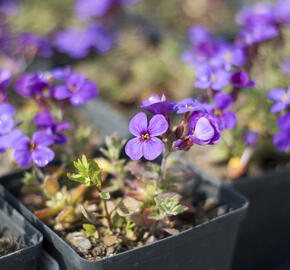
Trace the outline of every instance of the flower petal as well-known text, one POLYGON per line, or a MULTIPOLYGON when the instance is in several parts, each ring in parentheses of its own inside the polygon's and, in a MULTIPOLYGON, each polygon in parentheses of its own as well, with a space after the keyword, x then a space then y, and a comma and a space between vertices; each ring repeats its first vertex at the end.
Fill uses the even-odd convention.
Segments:
POLYGON ((81 88, 78 91, 74 92, 70 98, 71 105, 78 106, 82 105, 86 103, 90 100, 96 97, 98 93, 96 84, 92 82, 85 82, 81 88))
POLYGON ((157 158, 163 151, 163 147, 164 147, 163 143, 159 138, 153 137, 149 140, 144 142, 143 150, 144 152, 144 158, 148 160, 153 160, 157 158))
POLYGON ((150 121, 148 127, 148 131, 151 137, 152 136, 158 136, 163 134, 167 131, 168 127, 168 123, 166 119, 163 115, 159 114, 155 115, 154 115, 150 121))
POLYGON ((28 136, 22 136, 20 137, 12 143, 11 148, 15 150, 24 151, 28 151, 29 147, 30 139, 28 136))
POLYGON ((211 125, 208 119, 204 117, 202 117, 197 121, 194 133, 194 137, 195 137, 200 140, 205 141, 210 140, 214 135, 214 129, 211 125))
POLYGON ((279 101, 271 107, 271 112, 276 113, 274 112, 279 112, 283 111, 286 107, 286 106, 285 102, 279 101))
POLYGON ((35 164, 39 167, 45 167, 48 163, 54 159, 54 152, 50 149, 48 147, 42 146, 38 146, 36 150, 32 152, 32 158, 35 164))
POLYGON ((130 140, 129 140, 126 145, 125 147, 125 151, 128 156, 133 160, 139 160, 143 155, 143 148, 144 142, 139 138, 134 138, 130 140))
POLYGON ((223 116, 225 124, 225 128, 230 130, 234 128, 235 127, 237 122, 237 118, 235 114, 233 112, 229 111, 227 112, 225 112, 223 116))
POLYGON ((281 100, 281 99, 286 93, 286 91, 282 88, 278 88, 274 89, 268 93, 267 97, 269 98, 267 99, 273 100, 277 100, 275 101, 281 100))
POLYGON ((290 136, 289 132, 282 132, 284 131, 276 133, 273 139, 273 142, 276 147, 279 151, 286 151, 290 149, 290 136))
POLYGON ((132 134, 136 136, 141 136, 142 134, 143 133, 147 131, 147 117, 145 113, 141 112, 139 112, 132 118, 129 125, 129 129, 132 134))
POLYGON ((214 100, 215 106, 217 109, 224 110, 228 108, 232 105, 233 102, 233 98, 229 95, 222 92, 218 92, 214 97, 214 100))
POLYGON ((45 132, 40 131, 36 131, 36 133, 35 131, 32 137, 33 142, 34 142, 39 146, 48 146, 53 144, 54 142, 53 137, 44 133, 45 132))
POLYGON ((68 89, 68 87, 63 85, 59 85, 54 88, 54 98, 58 100, 62 100, 68 98, 72 96, 72 92, 68 89))
POLYGON ((29 166, 32 160, 31 152, 30 152, 27 150, 16 150, 14 153, 14 158, 17 164, 18 163, 20 166, 25 167, 29 166))

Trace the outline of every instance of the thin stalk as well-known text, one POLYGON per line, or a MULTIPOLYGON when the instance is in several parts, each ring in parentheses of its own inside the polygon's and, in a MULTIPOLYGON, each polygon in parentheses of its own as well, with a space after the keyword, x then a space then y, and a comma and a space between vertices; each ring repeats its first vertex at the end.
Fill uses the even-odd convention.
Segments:
POLYGON ((166 164, 168 156, 169 156, 169 152, 165 150, 163 156, 161 166, 161 182, 164 182, 166 178, 167 172, 167 164, 166 164))
POLYGON ((107 204, 106 200, 102 199, 104 205, 105 213, 105 217, 107 220, 110 230, 113 231, 112 221, 111 220, 111 216, 108 210, 107 204))

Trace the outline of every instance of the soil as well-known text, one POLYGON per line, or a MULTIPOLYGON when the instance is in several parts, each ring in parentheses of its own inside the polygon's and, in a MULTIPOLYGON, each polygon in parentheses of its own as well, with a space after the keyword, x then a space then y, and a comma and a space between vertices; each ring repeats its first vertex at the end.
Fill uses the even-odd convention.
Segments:
POLYGON ((0 239, 0 257, 3 256, 7 255, 23 248, 24 248, 24 245, 21 243, 14 241, 12 237, 7 238, 3 237, 1 238, 0 239))
MULTIPOLYGON (((82 224, 89 222, 84 219, 74 223, 71 223, 67 226, 61 226, 55 223, 55 219, 50 219, 45 222, 54 229, 56 233, 72 246, 77 253, 82 257, 89 260, 97 260, 118 254, 125 251, 146 245, 188 229, 208 221, 216 217, 224 214, 231 210, 225 205, 219 205, 215 198, 206 196, 205 194, 198 194, 188 207, 191 211, 184 212, 184 213, 174 217, 170 217, 170 226, 163 226, 159 223, 154 224, 150 224, 147 228, 143 226, 134 226, 134 235, 130 237, 123 232, 119 231, 114 231, 114 235, 108 233, 108 226, 106 226, 106 220, 99 218, 97 221, 96 227, 100 238, 97 239, 92 236, 88 237, 84 237, 84 232, 82 224)), ((43 207, 44 203, 44 196, 40 194, 24 194, 21 200, 32 212, 43 207)))

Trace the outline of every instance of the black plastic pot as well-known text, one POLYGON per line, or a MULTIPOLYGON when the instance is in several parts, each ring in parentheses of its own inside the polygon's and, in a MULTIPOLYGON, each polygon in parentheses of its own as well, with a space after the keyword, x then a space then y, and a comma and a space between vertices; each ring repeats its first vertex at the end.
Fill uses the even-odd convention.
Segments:
MULTIPOLYGON (((283 168, 285 169, 273 170, 253 178, 243 178, 233 181, 231 186, 246 197, 249 201, 249 206, 246 217, 241 224, 237 240, 232 267, 232 270, 273 270, 283 264, 289 265, 286 269, 290 269, 290 256, 289 257, 290 246, 290 168, 283 168)), ((198 172, 205 179, 215 179, 197 168, 193 169, 198 172)))
POLYGON ((80 269, 93 270, 117 270, 124 269, 129 270, 158 269, 175 270, 179 269, 218 270, 229 270, 236 237, 240 222, 244 218, 248 204, 245 198, 228 187, 211 181, 201 181, 199 188, 199 193, 214 196, 223 204, 227 205, 230 209, 229 212, 210 221, 183 232, 177 235, 166 238, 155 243, 138 248, 119 254, 115 256, 97 261, 90 261, 82 258, 63 240, 53 231, 36 217, 7 190, 8 188, 17 198, 17 190, 19 190, 20 178, 20 174, 15 174, 4 177, 0 181, 7 189, 0 185, 0 194, 4 196, 8 200, 33 224, 44 234, 44 247, 58 262, 62 270, 75 270, 80 269))
POLYGON ((37 262, 42 250, 42 242, 43 238, 42 234, 31 225, 28 221, 6 202, 0 196, 0 225, 1 237, 11 237, 15 241, 20 242, 26 246, 24 248, 4 256, 0 257, 0 269, 3 270, 37 270, 37 262))
POLYGON ((242 223, 237 241, 237 245, 233 262, 233 270, 267 270, 273 269, 282 263, 289 261, 290 266, 290 255, 289 257, 290 246, 290 168, 287 168, 269 172, 254 178, 240 179, 232 183, 233 188, 242 193, 249 200, 250 204, 246 218, 242 223))

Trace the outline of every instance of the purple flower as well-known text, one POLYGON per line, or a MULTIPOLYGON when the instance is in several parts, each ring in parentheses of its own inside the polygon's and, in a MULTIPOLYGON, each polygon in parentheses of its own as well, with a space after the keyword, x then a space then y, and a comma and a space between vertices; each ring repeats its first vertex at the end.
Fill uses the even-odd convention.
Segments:
POLYGON ((90 100, 96 97, 98 93, 97 89, 97 85, 93 82, 88 80, 87 79, 84 75, 77 73, 72 73, 67 77, 65 81, 66 85, 59 85, 55 87, 54 92, 54 97, 58 100, 69 99, 72 105, 77 106, 82 105, 86 103, 90 100))
POLYGON ((200 44, 206 42, 207 42, 212 39, 212 36, 210 32, 205 26, 201 25, 194 25, 189 29, 188 34, 189 39, 192 44, 200 44))
POLYGON ((130 122, 129 127, 130 132, 137 137, 128 141, 126 145, 125 150, 126 154, 133 160, 139 160, 143 155, 146 160, 153 160, 157 158, 161 154, 163 150, 163 142, 157 137, 163 134, 167 131, 168 127, 168 123, 163 115, 159 114, 153 116, 148 125, 147 122, 147 117, 145 113, 141 112, 133 117, 130 122))
POLYGON ((54 159, 54 152, 46 146, 52 145, 54 142, 52 137, 46 134, 41 131, 37 131, 33 133, 32 140, 26 136, 22 136, 12 143, 12 147, 15 151, 14 156, 15 161, 21 166, 24 167, 28 166, 33 162, 39 167, 45 167, 48 163, 54 159))
POLYGON ((113 38, 111 34, 107 31, 100 25, 95 23, 96 24, 93 24, 89 25, 87 29, 88 35, 90 35, 93 37, 93 41, 92 45, 95 50, 99 53, 101 54, 105 54, 107 52, 112 48, 113 44, 113 38))
POLYGON ((2 0, 0 4, 0 13, 2 13, 4 14, 13 16, 17 14, 19 8, 17 3, 14 2, 16 1, 10 0, 2 0))
POLYGON ((274 7, 274 17, 277 23, 284 24, 287 26, 290 26, 290 1, 288 0, 281 0, 277 2, 274 7))
POLYGON ((47 77, 45 73, 38 73, 36 74, 26 74, 21 77, 17 80, 15 84, 16 92, 21 95, 25 97, 33 97, 37 96, 50 97, 52 93, 52 87, 49 83, 47 79, 47 77))
POLYGON ((213 88, 211 89, 216 90, 220 90, 228 85, 229 81, 229 73, 222 69, 214 70, 210 67, 207 65, 202 65, 196 72, 197 80, 195 83, 195 87, 203 89, 213 88))
POLYGON ((105 53, 112 48, 112 38, 110 34, 101 26, 97 24, 90 24, 85 28, 81 28, 75 27, 66 29, 62 31, 58 32, 55 38, 55 45, 60 52, 68 54, 71 58, 82 58, 88 55, 91 49, 93 48, 100 53, 105 53))
POLYGON ((35 116, 34 118, 34 122, 38 128, 45 132, 47 134, 53 137, 54 141, 54 144, 65 144, 67 141, 67 137, 63 134, 60 132, 62 131, 70 128, 70 124, 69 122, 65 122, 57 123, 56 122, 53 116, 47 111, 43 111, 35 116))
POLYGON ((280 112, 287 108, 290 104, 290 85, 287 92, 286 90, 282 88, 278 88, 274 89, 268 93, 268 99, 273 100, 278 102, 272 106, 271 111, 272 112, 280 112))
POLYGON ((247 146, 252 146, 256 144, 259 137, 259 133, 251 130, 247 130, 244 135, 244 141, 247 146))
POLYGON ((222 92, 218 92, 214 97, 214 106, 210 105, 207 106, 208 111, 213 118, 216 122, 220 130, 227 129, 231 130, 235 127, 237 120, 236 115, 232 112, 227 110, 232 106, 233 102, 233 98, 229 95, 222 92))
POLYGON ((4 102, 4 101, 6 98, 7 94, 6 92, 11 80, 12 76, 10 70, 6 69, 1 69, 0 72, 0 103, 4 102))
POLYGON ((273 139, 273 142, 276 147, 279 151, 286 151, 290 150, 290 113, 288 113, 284 115, 279 117, 278 120, 278 124, 281 130, 277 133, 275 135, 273 139))
POLYGON ((13 129, 9 131, 2 135, 0 133, 0 154, 6 151, 7 148, 11 148, 11 147, 15 141, 19 139, 22 135, 22 134, 21 130, 17 129, 13 129))
POLYGON ((60 80, 65 80, 72 72, 72 71, 71 67, 67 67, 63 68, 56 68, 50 71, 50 73, 53 79, 60 80))
POLYGON ((18 37, 18 44, 19 48, 18 48, 20 53, 33 53, 31 54, 39 53, 41 56, 46 57, 51 57, 52 55, 52 49, 49 42, 44 38, 40 37, 33 33, 27 32, 23 32, 25 33, 21 33, 18 37))
POLYGON ((7 133, 12 130, 15 126, 15 121, 14 123, 13 117, 16 113, 16 111, 13 106, 8 103, 5 102, 5 103, 0 104, 0 135, 3 135, 7 133))
POLYGON ((191 98, 187 98, 174 104, 173 109, 178 114, 182 114, 187 112, 200 111, 205 111, 205 109, 199 101, 195 99, 191 98))
POLYGON ((243 9, 237 14, 236 19, 237 23, 244 26, 251 26, 259 24, 265 24, 272 23, 274 18, 273 17, 273 8, 270 4, 260 3, 253 6, 247 7, 243 9))
POLYGON ((237 46, 226 46, 219 51, 216 56, 214 56, 211 60, 211 64, 215 65, 213 66, 223 67, 227 70, 229 70, 234 66, 242 66, 244 63, 246 58, 245 53, 243 49, 237 46))
POLYGON ((280 66, 280 69, 284 76, 285 75, 290 75, 290 62, 289 60, 286 60, 282 61, 282 62, 280 66))
POLYGON ((82 58, 86 56, 89 52, 93 45, 94 41, 94 37, 91 33, 91 32, 86 29, 76 27, 72 27, 61 31, 56 34, 55 41, 55 45, 60 52, 68 54, 70 57, 75 58, 82 58))
POLYGON ((189 127, 189 136, 193 143, 200 145, 213 144, 217 144, 221 137, 219 129, 216 123, 212 117, 208 114, 204 112, 199 111, 197 112, 193 112, 190 118, 189 127))
POLYGON ((92 17, 97 17, 105 15, 110 8, 114 0, 77 0, 76 3, 75 8, 75 12, 79 18, 83 20, 88 19, 92 17))
POLYGON ((261 42, 275 37, 278 35, 279 31, 278 27, 276 25, 268 24, 258 24, 251 27, 243 29, 238 33, 238 44, 243 45, 250 45, 252 44, 261 42))
POLYGON ((243 71, 239 70, 240 71, 237 71, 231 75, 230 81, 233 86, 237 88, 254 87, 256 86, 256 82, 255 81, 251 81, 247 73, 243 71))
POLYGON ((140 108, 149 112, 153 114, 165 114, 169 111, 170 111, 172 106, 171 105, 169 101, 166 98, 164 92, 161 98, 156 94, 151 95, 150 97, 142 101, 140 108))

